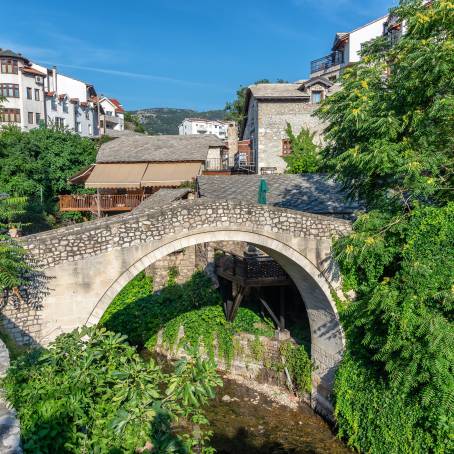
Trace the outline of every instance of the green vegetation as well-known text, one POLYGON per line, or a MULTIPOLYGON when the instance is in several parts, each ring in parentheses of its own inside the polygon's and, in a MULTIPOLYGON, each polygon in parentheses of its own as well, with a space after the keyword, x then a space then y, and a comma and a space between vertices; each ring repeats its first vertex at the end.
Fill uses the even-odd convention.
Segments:
POLYGON ((408 27, 405 35, 392 47, 384 37, 364 46, 362 61, 345 72, 342 89, 324 102, 318 114, 330 124, 326 137, 329 145, 323 152, 326 163, 352 196, 362 199, 369 211, 356 221, 351 235, 336 242, 335 249, 347 289, 354 289, 357 297, 342 309, 341 318, 347 337, 347 352, 337 375, 335 386, 337 419, 340 435, 346 438, 350 445, 363 452, 380 453, 446 453, 454 451, 453 425, 454 403, 454 329, 453 325, 454 281, 454 171, 453 167, 454 131, 454 18, 452 1, 435 0, 425 7, 418 0, 401 1, 395 13, 408 27))
POLYGON ((214 395, 214 388, 222 384, 215 371, 214 363, 202 361, 197 357, 179 362, 170 374, 165 374, 153 360, 146 362, 125 341, 125 336, 109 332, 103 329, 85 328, 61 336, 46 350, 36 350, 13 362, 4 381, 7 397, 18 413, 21 423, 21 435, 25 453, 120 453, 143 452, 187 453, 191 452, 212 453, 212 449, 207 446, 211 433, 203 429, 208 423, 201 409, 214 395))
POLYGON ((4 295, 5 291, 16 291, 19 286, 26 282, 25 276, 29 268, 25 260, 25 251, 17 242, 6 233, 7 229, 20 227, 20 217, 24 215, 25 198, 0 197, 0 295, 4 295))
POLYGON ((284 360, 284 364, 288 371, 293 385, 299 393, 311 392, 312 382, 312 365, 310 357, 304 346, 295 345, 293 342, 288 341, 280 344, 280 354, 284 360))
POLYGON ((145 133, 146 131, 144 127, 140 122, 140 120, 138 116, 133 114, 129 112, 125 112, 124 116, 125 124, 126 129, 131 129, 135 132, 141 133, 145 133))
POLYGON ((298 135, 295 135, 290 124, 288 122, 287 125, 286 132, 290 142, 292 153, 284 158, 286 162, 287 166, 286 172, 293 174, 312 173, 319 172, 321 168, 321 159, 318 146, 313 143, 315 133, 311 133, 308 129, 302 128, 298 135))
POLYGON ((75 189, 68 182, 68 178, 95 161, 96 153, 96 143, 89 139, 82 138, 78 135, 67 131, 41 128, 26 132, 21 132, 17 127, 7 127, 0 130, 0 191, 15 197, 23 196, 28 198, 28 218, 32 223, 29 229, 36 230, 48 227, 55 223, 56 201, 59 194, 69 193, 75 189))
POLYGON ((155 135, 178 135, 178 127, 185 118, 201 118, 213 120, 224 120, 226 116, 226 110, 215 110, 202 112, 186 109, 160 108, 150 108, 131 112, 129 114, 139 119, 140 117, 140 123, 147 133, 155 135))
POLYGON ((115 299, 106 311, 99 324, 110 330, 127 335, 132 344, 152 350, 156 344, 158 331, 163 330, 163 343, 170 349, 180 348, 187 345, 197 349, 202 347, 208 352, 210 357, 214 360, 214 346, 216 341, 220 355, 228 363, 232 360, 234 352, 233 336, 239 332, 246 332, 257 335, 271 336, 275 333, 270 320, 264 320, 248 308, 240 307, 234 323, 226 322, 220 295, 213 287, 210 279, 203 272, 196 272, 188 282, 181 285, 175 284, 175 275, 170 271, 168 286, 159 293, 153 293, 151 280, 143 272, 126 286, 115 299), (180 327, 184 327, 184 337, 177 342, 180 327))

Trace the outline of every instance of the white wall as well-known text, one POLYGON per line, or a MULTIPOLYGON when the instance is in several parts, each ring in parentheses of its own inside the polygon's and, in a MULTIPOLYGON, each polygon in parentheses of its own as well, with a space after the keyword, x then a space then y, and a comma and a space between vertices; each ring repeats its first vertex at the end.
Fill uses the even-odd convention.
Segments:
POLYGON ((227 139, 228 124, 224 122, 218 121, 211 121, 209 120, 205 121, 202 119, 186 119, 179 125, 179 135, 206 134, 212 134, 222 139, 227 139))
POLYGON ((349 35, 349 41, 345 51, 345 62, 351 63, 360 61, 359 53, 361 49, 361 45, 377 37, 382 36, 383 32, 383 28, 384 24, 389 17, 386 15, 372 22, 353 31, 349 35))

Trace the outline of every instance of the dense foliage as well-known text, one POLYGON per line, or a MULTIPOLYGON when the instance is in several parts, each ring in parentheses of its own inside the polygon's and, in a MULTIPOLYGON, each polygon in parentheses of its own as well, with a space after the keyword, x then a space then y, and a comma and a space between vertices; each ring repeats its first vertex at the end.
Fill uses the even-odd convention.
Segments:
POLYGON ((4 383, 8 398, 17 411, 21 422, 21 433, 24 451, 28 453, 105 453, 162 452, 170 453, 213 452, 207 445, 211 433, 202 429, 208 423, 201 409, 214 395, 214 388, 222 384, 216 373, 212 363, 202 361, 198 358, 180 361, 170 374, 165 374, 153 360, 146 362, 141 359, 133 348, 125 342, 125 336, 93 328, 85 329, 60 336, 47 350, 31 352, 12 363, 4 383))
POLYGON ((296 174, 311 173, 319 172, 321 168, 321 159, 318 146, 314 142, 315 133, 311 133, 307 128, 302 128, 300 132, 296 135, 293 131, 291 125, 287 123, 286 133, 290 143, 292 152, 284 158, 287 164, 286 173, 296 174))
POLYGON ((452 1, 436 0, 426 5, 416 0, 405 0, 393 13, 406 24, 406 32, 395 46, 382 37, 364 47, 362 61, 346 71, 342 79, 343 88, 325 101, 319 113, 330 125, 327 131, 328 144, 323 154, 332 171, 351 194, 363 200, 369 212, 360 216, 351 235, 338 241, 335 250, 343 275, 346 289, 353 289, 357 297, 340 313, 347 336, 347 352, 336 379, 336 415, 340 432, 357 450, 376 453, 441 453, 453 451, 454 382, 453 378, 454 350, 453 306, 454 298, 454 179, 454 51, 454 11, 452 1))
POLYGON ((294 390, 300 393, 311 391, 312 383, 312 365, 310 357, 304 346, 300 345, 296 345, 292 342, 288 341, 281 344, 280 347, 280 353, 284 361, 284 364, 288 371, 291 379, 294 390))
POLYGON ((75 190, 68 182, 68 178, 95 161, 96 153, 96 142, 67 131, 41 128, 22 133, 17 127, 8 127, 0 130, 0 192, 5 192, 13 196, 23 196, 28 197, 32 212, 45 213, 54 213, 57 195, 68 193, 75 190))
POLYGON ((211 280, 202 272, 196 272, 187 283, 180 285, 174 283, 171 274, 168 286, 159 293, 153 293, 151 279, 142 272, 124 288, 107 309, 100 323, 110 330, 128 335, 129 342, 140 347, 145 346, 151 350, 155 346, 158 332, 163 329, 163 342, 171 349, 175 348, 180 326, 184 328, 185 336, 180 340, 179 347, 186 344, 196 348, 203 346, 214 359, 214 341, 218 344, 220 355, 227 361, 231 360, 234 352, 233 335, 239 332, 248 332, 252 334, 271 336, 275 333, 270 320, 264 320, 248 308, 241 307, 233 324, 226 321, 218 291, 213 288, 211 280))
POLYGON ((24 214, 26 198, 13 198, 0 195, 0 301, 3 300, 4 292, 12 289, 16 289, 26 281, 25 276, 29 269, 25 259, 25 250, 7 233, 7 229, 20 227, 20 218, 24 214))

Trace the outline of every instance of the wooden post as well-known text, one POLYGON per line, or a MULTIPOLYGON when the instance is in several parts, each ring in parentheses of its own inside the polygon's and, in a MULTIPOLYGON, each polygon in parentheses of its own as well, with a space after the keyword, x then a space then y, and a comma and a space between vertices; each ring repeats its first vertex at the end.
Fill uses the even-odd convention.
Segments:
POLYGON ((285 329, 285 287, 281 286, 280 289, 280 325, 279 329, 282 331, 286 330, 285 329))
POLYGON ((97 213, 99 219, 101 216, 101 205, 99 189, 97 189, 97 195, 96 199, 97 205, 97 213))

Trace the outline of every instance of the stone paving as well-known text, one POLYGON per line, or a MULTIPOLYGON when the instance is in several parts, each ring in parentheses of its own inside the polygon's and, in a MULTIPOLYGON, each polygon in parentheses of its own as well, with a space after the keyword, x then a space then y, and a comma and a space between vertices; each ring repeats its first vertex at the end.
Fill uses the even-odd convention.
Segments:
MULTIPOLYGON (((0 393, 0 454, 18 454, 23 452, 20 446, 20 432, 19 423, 16 417, 16 414, 14 410, 10 409, 4 398, 3 393, 0 393)), ((4 343, 0 339, 0 377, 4 376, 9 366, 10 361, 9 358, 9 353, 4 343)))

